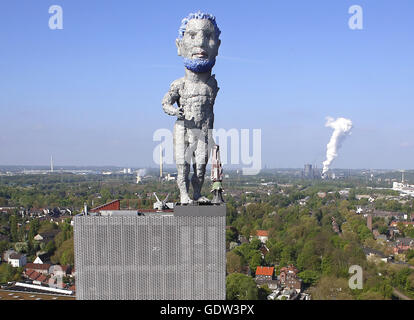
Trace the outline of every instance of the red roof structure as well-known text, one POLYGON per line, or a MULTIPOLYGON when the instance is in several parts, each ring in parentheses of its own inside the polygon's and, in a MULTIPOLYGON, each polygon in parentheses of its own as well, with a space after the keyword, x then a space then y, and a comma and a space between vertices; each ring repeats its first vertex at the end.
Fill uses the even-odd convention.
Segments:
POLYGON ((44 275, 41 275, 35 280, 43 283, 46 283, 48 278, 44 275))
POLYGON ((261 237, 261 236, 264 237, 268 237, 268 231, 264 230, 257 230, 256 232, 256 236, 261 237))
POLYGON ((34 271, 30 274, 29 278, 32 280, 36 280, 41 274, 35 271, 34 271))
POLYGON ((296 275, 299 271, 294 265, 291 264, 286 267, 282 267, 281 269, 281 273, 292 273, 296 275))
POLYGON ((102 210, 120 210, 120 200, 114 200, 114 201, 107 203, 89 210, 89 212, 98 212, 102 210))
POLYGON ((256 270, 256 276, 258 275, 269 276, 273 276, 274 271, 274 267, 266 267, 258 266, 256 270))
POLYGON ((48 272, 51 265, 49 264, 44 264, 32 263, 28 263, 25 265, 25 269, 28 271, 30 269, 34 270, 38 270, 47 271, 48 272))

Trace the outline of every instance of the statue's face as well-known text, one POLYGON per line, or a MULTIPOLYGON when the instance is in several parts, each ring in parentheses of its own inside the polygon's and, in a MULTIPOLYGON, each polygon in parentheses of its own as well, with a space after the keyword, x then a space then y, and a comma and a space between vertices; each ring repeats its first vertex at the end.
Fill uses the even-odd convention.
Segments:
POLYGON ((176 41, 178 51, 178 55, 182 56, 185 59, 214 61, 218 53, 218 49, 220 45, 220 40, 216 36, 214 25, 207 19, 191 19, 187 24, 183 38, 176 41))

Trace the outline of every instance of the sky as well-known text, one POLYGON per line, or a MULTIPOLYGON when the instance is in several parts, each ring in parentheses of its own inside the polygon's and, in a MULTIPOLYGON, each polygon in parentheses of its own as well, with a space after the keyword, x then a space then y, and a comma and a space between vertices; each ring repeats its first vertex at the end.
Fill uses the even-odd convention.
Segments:
POLYGON ((175 42, 182 17, 199 10, 213 14, 221 31, 221 44, 216 64, 213 70, 220 88, 214 108, 216 129, 261 129, 261 158, 263 167, 300 168, 307 162, 322 167, 332 129, 325 126, 326 116, 350 118, 355 126, 344 142, 332 168, 413 169, 414 147, 413 121, 414 117, 414 18, 414 2, 410 0, 364 0, 218 1, 211 1, 59 0, 1 0, 0 7, 0 165, 47 165, 52 154, 56 165, 110 165, 134 167, 154 166, 153 151, 159 142, 153 141, 153 133, 160 128, 172 129, 175 119, 163 113, 161 101, 172 81, 185 75, 182 58, 178 56, 175 42), (348 25, 350 6, 357 4, 363 9, 363 30, 351 30, 348 25), (49 24, 51 5, 60 5, 63 10, 63 30, 50 30, 49 24))

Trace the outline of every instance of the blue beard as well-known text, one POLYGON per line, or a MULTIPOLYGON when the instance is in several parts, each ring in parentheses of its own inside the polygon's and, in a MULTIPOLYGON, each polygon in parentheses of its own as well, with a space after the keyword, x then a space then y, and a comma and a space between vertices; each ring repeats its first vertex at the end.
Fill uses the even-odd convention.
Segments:
POLYGON ((183 58, 185 68, 186 68, 191 71, 198 73, 203 73, 208 72, 212 69, 216 62, 215 58, 211 60, 199 59, 195 59, 183 58))

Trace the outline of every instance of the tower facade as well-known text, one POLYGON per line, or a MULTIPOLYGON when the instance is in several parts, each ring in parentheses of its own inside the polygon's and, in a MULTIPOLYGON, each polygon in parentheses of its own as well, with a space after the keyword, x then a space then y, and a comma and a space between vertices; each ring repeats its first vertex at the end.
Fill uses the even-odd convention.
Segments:
POLYGON ((226 266, 225 243, 225 205, 218 206, 175 206, 173 214, 166 214, 101 216, 76 216, 74 228, 77 299, 84 300, 182 300, 225 300, 225 276, 226 266))

